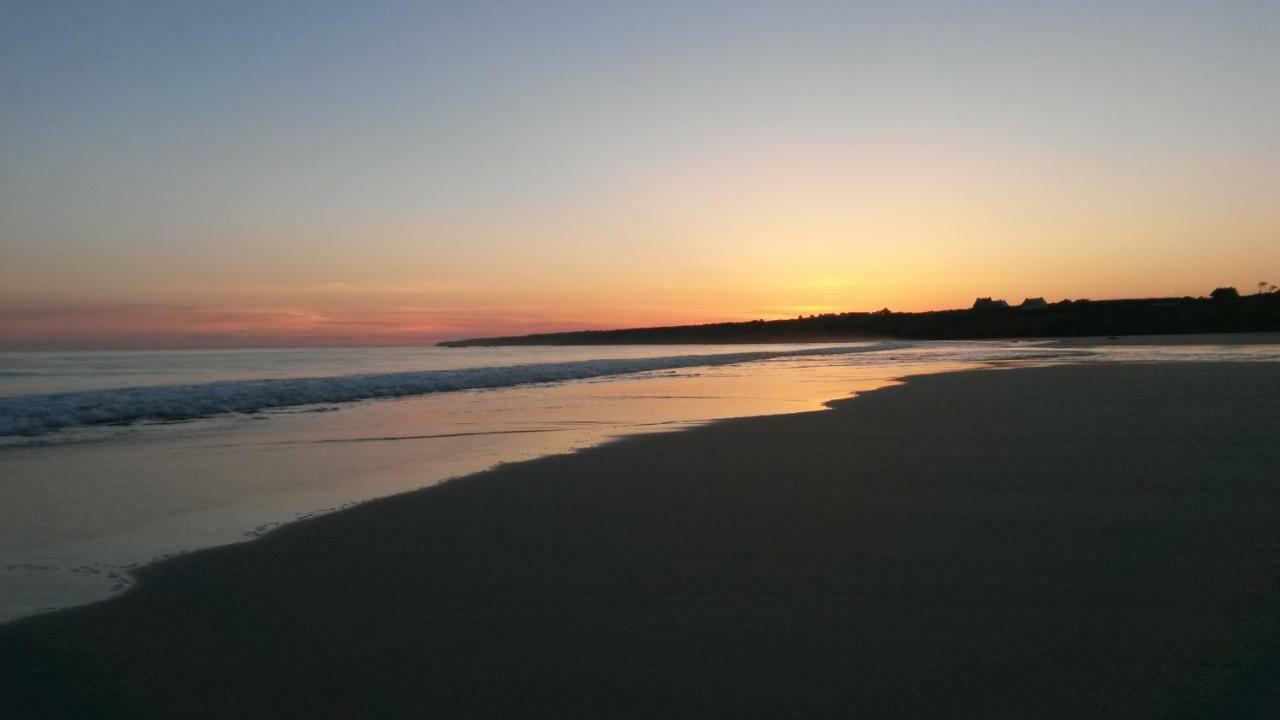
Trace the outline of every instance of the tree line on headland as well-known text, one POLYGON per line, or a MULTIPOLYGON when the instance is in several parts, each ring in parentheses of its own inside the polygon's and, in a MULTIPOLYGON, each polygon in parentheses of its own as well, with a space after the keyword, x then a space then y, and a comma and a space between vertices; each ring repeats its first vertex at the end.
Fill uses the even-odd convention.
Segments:
POLYGON ((1280 331, 1280 291, 1262 284, 1256 294, 1242 295, 1233 288, 1216 288, 1209 297, 1158 298, 1103 300, 1066 300, 1050 303, 1034 297, 1017 306, 989 298, 979 298, 970 309, 912 312, 890 311, 831 313, 786 319, 627 329, 562 332, 510 337, 479 338, 442 342, 441 346, 672 344, 805 342, 877 338, 937 340, 1068 337, 1280 331))

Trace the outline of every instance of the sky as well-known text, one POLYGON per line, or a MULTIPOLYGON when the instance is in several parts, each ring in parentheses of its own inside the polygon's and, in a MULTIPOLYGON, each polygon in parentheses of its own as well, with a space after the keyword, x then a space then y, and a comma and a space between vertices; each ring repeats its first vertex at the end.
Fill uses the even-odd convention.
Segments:
POLYGON ((0 348, 228 347, 270 345, 410 344, 481 335, 786 317, 823 312, 967 307, 975 296, 1071 298, 1205 295, 1216 286, 1280 282, 1280 5, 1276 2, 685 2, 84 2, 0 0, 0 348))

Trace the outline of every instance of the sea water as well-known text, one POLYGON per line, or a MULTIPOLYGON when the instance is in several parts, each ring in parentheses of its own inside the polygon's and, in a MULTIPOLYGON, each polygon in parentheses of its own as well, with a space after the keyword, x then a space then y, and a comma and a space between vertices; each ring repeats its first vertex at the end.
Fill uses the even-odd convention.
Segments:
POLYGON ((0 621, 104 598, 129 586, 129 570, 156 559, 211 546, 252 539, 280 525, 378 497, 413 490, 506 463, 577 450, 631 434, 675 430, 722 418, 820 410, 827 401, 883 386, 909 374, 1036 363, 1174 360, 1280 360, 1278 346, 1061 348, 1038 342, 870 342, 820 345, 322 349, 151 352, 0 353, 0 621))

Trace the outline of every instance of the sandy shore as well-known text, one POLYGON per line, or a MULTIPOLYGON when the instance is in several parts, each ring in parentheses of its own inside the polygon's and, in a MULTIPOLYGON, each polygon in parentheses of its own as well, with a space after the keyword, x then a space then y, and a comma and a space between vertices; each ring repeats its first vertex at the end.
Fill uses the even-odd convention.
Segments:
POLYGON ((1280 344, 1280 333, 1270 332, 1242 332, 1236 333, 1157 335, 1100 336, 1056 339, 1044 345, 1051 347, 1082 347, 1204 345, 1224 346, 1239 345, 1269 345, 1280 344))
POLYGON ((1280 368, 1273 364, 1182 364, 1031 368, 929 376, 837 404, 833 411, 727 421, 684 433, 636 437, 585 452, 524 463, 288 527, 257 542, 207 551, 146 569, 136 590, 116 601, 0 627, 0 717, 105 717, 831 718, 1030 717, 1276 717, 1280 701, 1280 368))

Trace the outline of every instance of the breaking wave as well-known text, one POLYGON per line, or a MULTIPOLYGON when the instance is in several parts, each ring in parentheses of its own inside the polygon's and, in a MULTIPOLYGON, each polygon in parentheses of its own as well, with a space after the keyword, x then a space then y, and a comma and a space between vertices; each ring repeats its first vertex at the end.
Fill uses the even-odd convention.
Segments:
POLYGON ((700 366, 716 366, 778 358, 872 352, 912 347, 910 343, 885 342, 869 345, 628 359, 611 359, 477 368, 306 378, 243 380, 183 385, 126 388, 0 397, 0 436, 36 435, 79 426, 193 419, 219 414, 248 412, 321 403, 341 403, 377 398, 390 398, 433 393, 565 381, 700 366))

